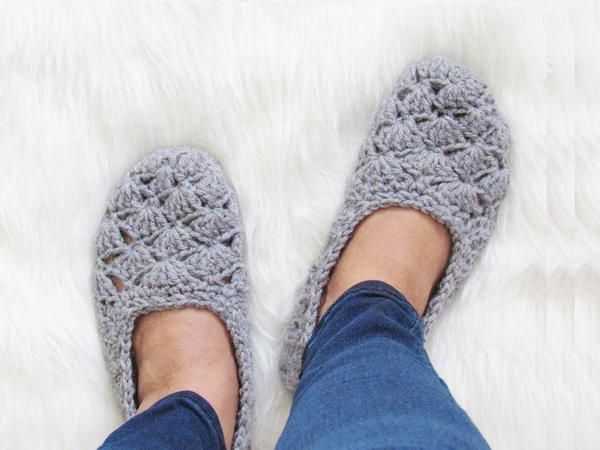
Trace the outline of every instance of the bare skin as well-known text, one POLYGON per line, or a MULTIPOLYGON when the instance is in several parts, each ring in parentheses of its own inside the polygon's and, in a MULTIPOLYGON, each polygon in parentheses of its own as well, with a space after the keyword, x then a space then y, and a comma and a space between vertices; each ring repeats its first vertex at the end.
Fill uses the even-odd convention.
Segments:
POLYGON ((138 319, 134 332, 133 339, 138 377, 137 389, 139 406, 138 412, 144 411, 162 398, 173 393, 186 390, 196 392, 208 401, 217 413, 223 430, 227 449, 231 448, 237 413, 239 385, 235 357, 228 331, 222 321, 210 311, 189 308, 185 309, 150 313, 138 319))
POLYGON ((320 318, 346 290, 361 281, 374 280, 384 281, 394 287, 403 294, 422 317, 432 290, 444 271, 450 254, 451 238, 446 228, 425 214, 412 209, 396 207, 391 207, 374 212, 360 223, 343 252, 333 271, 320 311, 320 318))

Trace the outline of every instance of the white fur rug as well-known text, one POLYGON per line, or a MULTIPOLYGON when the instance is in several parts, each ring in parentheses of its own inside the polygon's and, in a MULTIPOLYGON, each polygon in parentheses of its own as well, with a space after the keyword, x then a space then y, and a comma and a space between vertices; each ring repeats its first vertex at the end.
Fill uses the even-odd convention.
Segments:
POLYGON ((275 364, 284 322, 292 306, 294 290, 322 245, 375 107, 405 65, 425 56, 444 54, 473 66, 487 79, 513 131, 511 190, 501 213, 496 235, 461 296, 440 321, 428 342, 432 360, 456 396, 495 449, 593 449, 600 444, 600 126, 599 4, 579 2, 541 3, 490 2, 442 3, 364 1, 303 3, 225 2, 99 2, 92 4, 57 2, 3 2, 0 17, 0 383, 0 447, 4 449, 79 449, 96 447, 120 421, 96 333, 91 289, 93 238, 109 191, 135 161, 159 146, 191 145, 208 149, 221 160, 240 197, 249 244, 248 255, 252 286, 251 304, 258 393, 255 448, 272 449, 286 416, 289 401, 279 386, 275 364))

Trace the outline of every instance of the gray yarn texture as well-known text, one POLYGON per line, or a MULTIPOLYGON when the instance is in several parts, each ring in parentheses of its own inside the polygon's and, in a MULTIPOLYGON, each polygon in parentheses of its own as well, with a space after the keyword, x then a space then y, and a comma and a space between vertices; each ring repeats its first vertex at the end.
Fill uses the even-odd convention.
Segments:
POLYGON ((509 180, 507 153, 510 139, 508 126, 498 113, 489 89, 469 68, 439 57, 412 64, 401 75, 391 95, 383 101, 359 155, 358 163, 348 185, 343 204, 332 227, 324 249, 312 267, 305 282, 298 291, 299 298, 288 326, 280 359, 280 372, 284 386, 292 393, 296 390, 301 373, 304 349, 316 326, 318 309, 332 270, 358 223, 372 212, 385 207, 400 206, 420 210, 448 228, 452 238, 452 249, 449 263, 429 302, 422 321, 427 332, 464 282, 491 235, 500 202, 505 197, 509 180))
POLYGON ((244 262, 245 242, 235 192, 228 184, 216 160, 204 152, 188 148, 158 150, 135 165, 112 194, 96 240, 97 259, 95 291, 97 317, 108 366, 127 419, 136 413, 135 367, 132 351, 132 335, 135 319, 148 312, 189 307, 203 308, 212 311, 222 319, 230 333, 236 356, 240 381, 239 404, 233 448, 249 449, 249 430, 253 408, 253 367, 247 313, 248 280, 244 262), (124 289, 118 290, 113 281, 116 277, 124 283, 124 289))

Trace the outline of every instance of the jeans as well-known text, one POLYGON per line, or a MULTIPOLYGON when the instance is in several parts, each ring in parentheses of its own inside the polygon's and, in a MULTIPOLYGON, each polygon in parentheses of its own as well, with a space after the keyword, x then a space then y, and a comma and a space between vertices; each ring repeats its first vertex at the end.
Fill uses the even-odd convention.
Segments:
POLYGON ((148 409, 128 420, 109 436, 99 449, 105 450, 150 450, 225 449, 224 437, 218 417, 211 405, 203 398, 194 392, 182 391, 170 395, 158 401, 148 409))
MULTIPOLYGON (((417 312, 399 292, 388 284, 377 281, 365 281, 352 287, 339 298, 319 322, 304 354, 303 371, 287 423, 276 446, 277 450, 298 449, 490 449, 473 423, 452 397, 446 385, 435 372, 424 349, 423 329, 417 312)), ((212 407, 198 395, 183 391, 167 397, 124 424, 107 438, 101 449, 211 449, 224 448, 221 427, 212 407)))

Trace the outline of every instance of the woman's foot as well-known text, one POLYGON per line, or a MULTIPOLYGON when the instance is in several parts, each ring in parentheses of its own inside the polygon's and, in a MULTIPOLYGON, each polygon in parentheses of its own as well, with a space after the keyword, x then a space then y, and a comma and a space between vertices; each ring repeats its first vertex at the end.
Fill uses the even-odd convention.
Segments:
POLYGON ((417 311, 419 315, 423 314, 432 290, 446 266, 450 250, 451 239, 448 230, 430 217, 414 209, 391 207, 376 211, 359 224, 341 255, 332 273, 319 314, 320 318, 346 290, 362 281, 371 280, 385 281, 402 293, 417 311))
POLYGON ((246 297, 248 286, 244 261, 244 241, 235 193, 226 181, 217 162, 206 153, 191 149, 166 149, 154 153, 137 164, 112 194, 96 240, 97 262, 95 294, 100 331, 110 371, 127 417, 144 410, 166 395, 179 391, 191 390, 203 396, 217 411, 227 442, 237 449, 247 449, 250 420, 253 406, 252 361, 248 330, 246 297))
POLYGON ((428 330, 445 305, 449 303, 464 282, 491 234, 500 202, 506 194, 509 175, 507 157, 509 138, 508 127, 498 113, 489 89, 470 69, 441 58, 434 58, 409 66, 402 75, 391 96, 385 99, 375 118, 371 131, 362 148, 356 169, 350 180, 343 205, 331 230, 327 244, 312 268, 306 281, 299 291, 299 299, 286 333, 280 363, 280 372, 285 386, 293 392, 298 384, 304 350, 320 316, 345 290, 357 282, 369 279, 385 281, 399 289, 422 316, 424 328, 428 330))
POLYGON ((235 355, 227 329, 219 317, 210 311, 193 308, 187 308, 149 313, 139 318, 134 329, 133 341, 137 374, 137 387, 138 413, 147 409, 159 400, 173 393, 183 391, 192 391, 202 396, 216 411, 223 431, 226 444, 230 449, 236 421, 239 386, 235 355))

